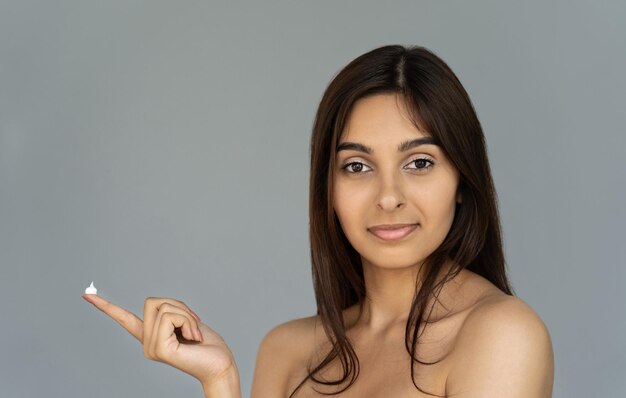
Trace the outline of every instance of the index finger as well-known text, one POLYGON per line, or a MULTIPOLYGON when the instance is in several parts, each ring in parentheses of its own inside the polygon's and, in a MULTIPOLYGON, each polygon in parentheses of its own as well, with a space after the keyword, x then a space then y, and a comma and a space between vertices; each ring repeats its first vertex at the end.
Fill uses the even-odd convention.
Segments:
POLYGON ((143 343, 143 321, 133 313, 128 311, 121 307, 116 305, 97 295, 87 294, 83 294, 82 297, 87 301, 92 304, 113 319, 132 335, 141 343, 143 343))

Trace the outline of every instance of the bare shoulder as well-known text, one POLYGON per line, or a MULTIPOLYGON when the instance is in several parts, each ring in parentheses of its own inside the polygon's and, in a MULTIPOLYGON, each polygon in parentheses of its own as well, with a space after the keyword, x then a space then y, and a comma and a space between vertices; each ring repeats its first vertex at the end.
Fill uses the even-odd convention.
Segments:
POLYGON ((503 294, 488 297, 475 307, 467 317, 459 330, 446 385, 448 395, 452 397, 465 398, 483 397, 534 398, 550 398, 552 393, 554 367, 553 350, 550 335, 544 322, 532 308, 519 298, 503 294))
POLYGON ((288 321, 273 328, 263 338, 258 351, 251 392, 251 398, 279 397, 287 395, 287 385, 294 369, 298 369, 310 356, 314 349, 316 324, 320 321, 318 316, 313 316, 288 321))

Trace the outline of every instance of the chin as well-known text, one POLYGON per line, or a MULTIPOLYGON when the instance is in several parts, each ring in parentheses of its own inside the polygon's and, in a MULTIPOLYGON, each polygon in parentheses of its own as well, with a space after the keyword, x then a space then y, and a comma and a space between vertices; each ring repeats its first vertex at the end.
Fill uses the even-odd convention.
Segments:
POLYGON ((426 257, 412 255, 404 253, 399 253, 396 249, 395 253, 387 255, 380 255, 385 253, 380 252, 376 255, 370 257, 362 256, 363 262, 379 268, 388 269, 404 269, 414 267, 423 263, 426 257))

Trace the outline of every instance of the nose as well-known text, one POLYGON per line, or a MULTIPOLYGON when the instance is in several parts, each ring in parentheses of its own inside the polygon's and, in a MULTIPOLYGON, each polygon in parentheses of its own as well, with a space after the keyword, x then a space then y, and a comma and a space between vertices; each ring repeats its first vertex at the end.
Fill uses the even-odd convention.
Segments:
POLYGON ((384 211, 392 211, 405 205, 406 200, 401 186, 401 183, 396 176, 391 175, 382 178, 380 190, 377 200, 377 207, 384 211))

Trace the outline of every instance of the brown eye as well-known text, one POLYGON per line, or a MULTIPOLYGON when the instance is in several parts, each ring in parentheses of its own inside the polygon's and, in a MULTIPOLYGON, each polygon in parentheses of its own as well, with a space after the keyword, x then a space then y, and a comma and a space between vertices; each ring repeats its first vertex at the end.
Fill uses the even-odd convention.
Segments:
POLYGON ((429 169, 434 165, 433 161, 427 158, 419 158, 412 160, 409 164, 409 165, 413 165, 416 167, 409 167, 412 169, 420 171, 424 171, 429 169))
POLYGON ((359 163, 354 163, 350 165, 351 171, 356 172, 361 172, 363 168, 363 165, 359 163))
POLYGON ((428 166, 428 164, 425 159, 418 159, 414 161, 414 165, 415 164, 417 168, 423 168, 428 166))
POLYGON ((350 174, 355 174, 364 173, 363 168, 367 166, 360 162, 351 162, 342 167, 344 171, 350 174))

